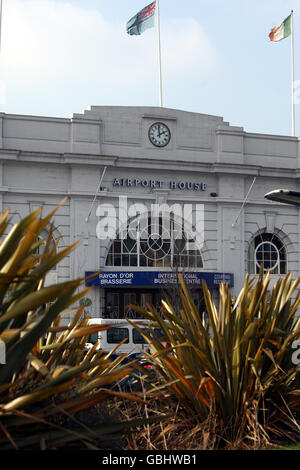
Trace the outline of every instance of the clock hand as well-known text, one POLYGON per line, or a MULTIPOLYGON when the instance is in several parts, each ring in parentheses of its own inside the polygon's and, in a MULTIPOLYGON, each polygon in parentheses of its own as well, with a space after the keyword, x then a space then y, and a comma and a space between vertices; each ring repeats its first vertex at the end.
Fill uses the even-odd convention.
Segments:
POLYGON ((159 132, 158 137, 160 137, 162 135, 167 135, 167 131, 165 130, 161 132, 159 132))
POLYGON ((160 131, 159 137, 163 135, 166 135, 167 132, 166 131, 162 131, 161 133, 160 131))

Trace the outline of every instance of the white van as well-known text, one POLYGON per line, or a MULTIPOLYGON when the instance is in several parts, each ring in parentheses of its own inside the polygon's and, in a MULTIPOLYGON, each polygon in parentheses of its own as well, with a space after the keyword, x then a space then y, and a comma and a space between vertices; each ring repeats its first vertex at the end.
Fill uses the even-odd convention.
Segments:
MULTIPOLYGON (((87 349, 89 349, 99 340, 99 349, 102 349, 106 353, 114 349, 121 341, 126 340, 116 351, 117 354, 137 352, 141 350, 145 350, 149 348, 148 344, 137 329, 132 326, 126 319, 113 319, 91 318, 88 323, 90 325, 97 324, 116 324, 116 327, 101 331, 97 333, 90 335, 88 345, 87 343, 87 349)), ((157 327, 157 337, 161 337, 163 332, 157 327)), ((145 329, 147 326, 147 320, 135 320, 145 324, 145 329)))

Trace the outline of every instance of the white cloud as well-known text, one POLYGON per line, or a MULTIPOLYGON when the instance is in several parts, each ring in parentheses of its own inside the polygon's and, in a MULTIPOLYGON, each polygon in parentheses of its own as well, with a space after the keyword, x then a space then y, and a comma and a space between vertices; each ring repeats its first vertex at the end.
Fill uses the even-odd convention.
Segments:
POLYGON ((198 74, 205 80, 215 71, 217 62, 217 54, 200 24, 196 20, 187 18, 182 20, 176 19, 167 22, 164 37, 163 49, 165 60, 165 65, 168 72, 181 73, 179 74, 192 73, 198 74))
MULTIPOLYGON (((34 98, 37 89, 55 88, 58 94, 71 87, 75 89, 81 87, 82 93, 91 92, 92 88, 106 90, 104 95, 120 95, 120 100, 125 87, 140 89, 150 86, 157 78, 157 45, 155 31, 149 30, 139 37, 129 37, 125 31, 125 25, 117 19, 113 22, 107 21, 98 10, 75 6, 69 3, 52 0, 9 0, 5 5, 3 21, 1 68, 8 94, 12 95, 15 89, 19 95, 25 94, 34 98)), ((214 73, 217 61, 217 54, 201 26, 197 21, 188 18, 162 21, 162 47, 163 69, 165 76, 182 77, 193 74, 201 80, 205 80, 214 73)))

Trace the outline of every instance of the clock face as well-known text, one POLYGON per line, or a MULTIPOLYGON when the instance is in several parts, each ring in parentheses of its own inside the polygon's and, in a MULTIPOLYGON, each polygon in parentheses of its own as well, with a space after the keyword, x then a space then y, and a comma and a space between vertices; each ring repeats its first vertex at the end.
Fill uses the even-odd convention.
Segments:
POLYGON ((169 142, 171 137, 171 134, 169 128, 164 124, 160 122, 155 122, 157 123, 152 124, 149 129, 149 138, 152 144, 158 147, 162 147, 166 146, 169 142))

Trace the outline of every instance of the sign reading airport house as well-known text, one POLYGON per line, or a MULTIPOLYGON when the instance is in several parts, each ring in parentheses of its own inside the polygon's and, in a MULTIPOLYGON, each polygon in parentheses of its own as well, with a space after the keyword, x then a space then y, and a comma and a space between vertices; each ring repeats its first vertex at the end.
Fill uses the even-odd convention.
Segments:
POLYGON ((113 178, 113 187, 138 187, 156 189, 167 189, 175 190, 177 189, 181 190, 206 191, 206 184, 202 182, 180 181, 179 182, 175 181, 169 181, 166 186, 162 180, 148 179, 126 178, 113 178))

